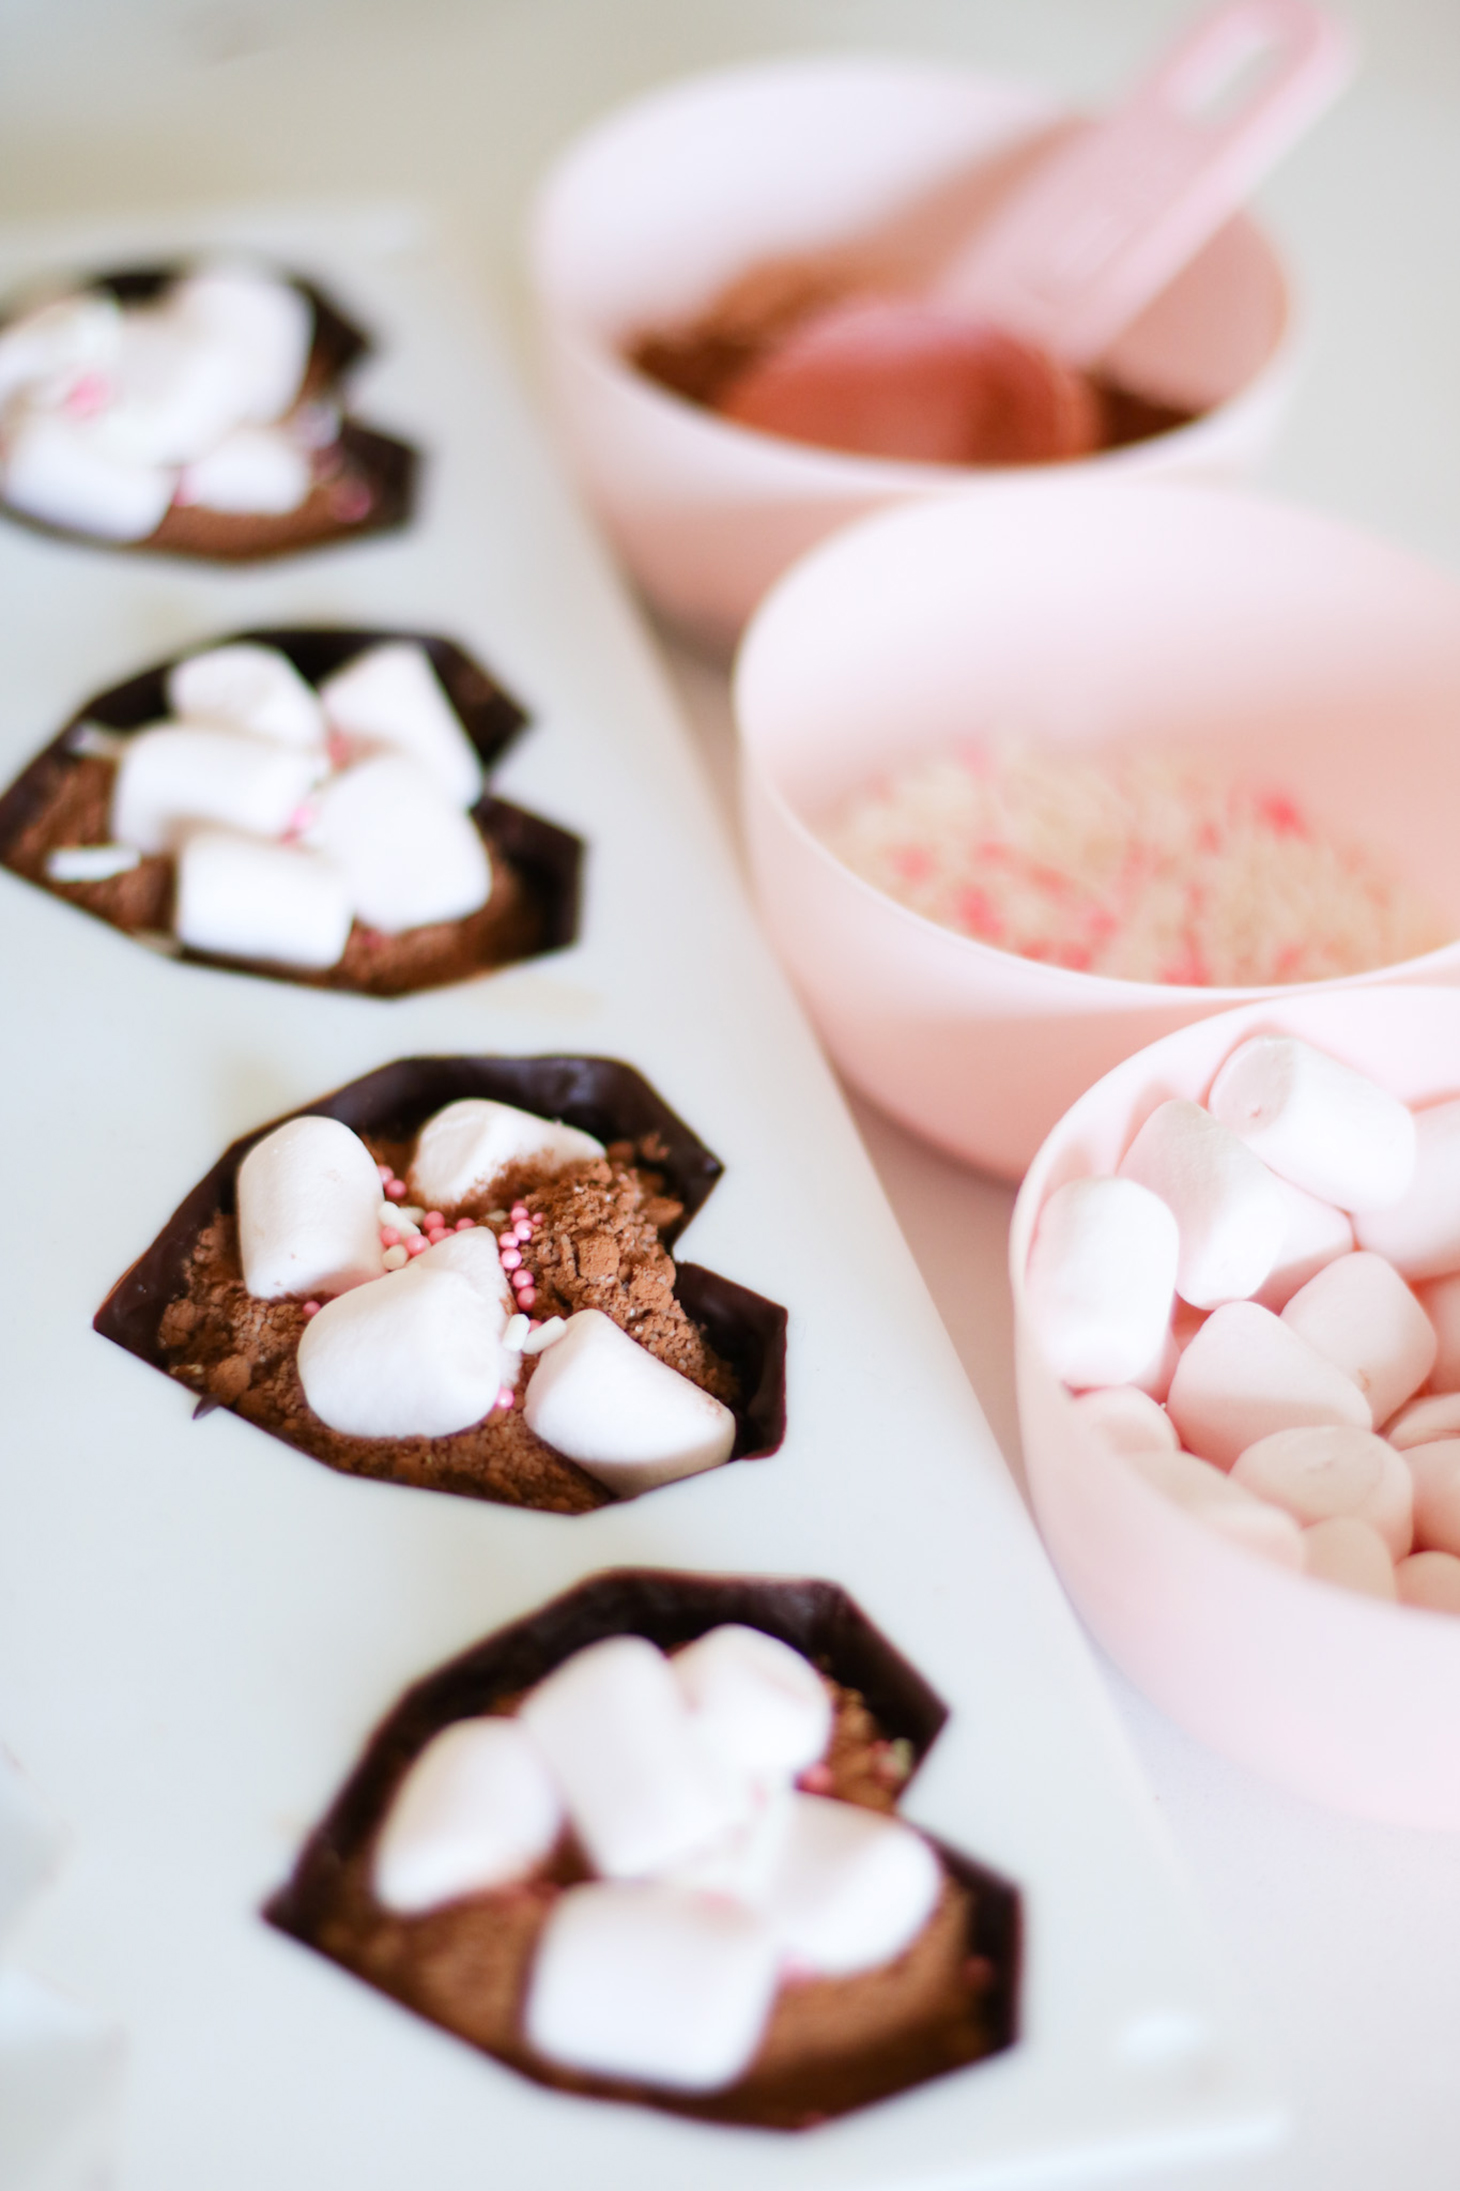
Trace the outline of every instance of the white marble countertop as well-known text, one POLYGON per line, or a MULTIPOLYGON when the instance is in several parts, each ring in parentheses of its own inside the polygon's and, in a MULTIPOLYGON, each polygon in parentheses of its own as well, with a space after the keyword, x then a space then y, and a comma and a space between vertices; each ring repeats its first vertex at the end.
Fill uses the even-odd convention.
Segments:
MULTIPOLYGON (((878 47, 960 58, 1044 79, 1077 101, 1108 98, 1188 9, 1184 0, 412 0, 7 0, 0 0, 0 218, 258 196, 408 192, 437 200, 460 229, 532 372, 519 242, 526 201, 546 161, 590 116, 641 87, 726 60, 821 47, 878 47)), ((1107 1669, 1107 1680, 1158 1805, 1261 2021, 1295 2105, 1295 2139, 1281 2158, 1180 2180, 1261 2191, 1451 2191, 1460 2178, 1460 1838, 1404 1833, 1331 1816, 1268 1788, 1192 1743, 1107 1669)), ((1460 9, 1453 0, 1346 0, 1367 53, 1361 82, 1262 195, 1263 209, 1292 257, 1305 301, 1310 343, 1308 374, 1269 480, 1283 491, 1352 516, 1460 568, 1460 9)), ((1018 1467, 1004 1247, 1011 1192, 937 1156, 860 1107, 857 1118, 910 1242, 1010 1464, 1018 1467)), ((723 675, 669 646, 665 654, 728 807, 733 760, 723 675)))

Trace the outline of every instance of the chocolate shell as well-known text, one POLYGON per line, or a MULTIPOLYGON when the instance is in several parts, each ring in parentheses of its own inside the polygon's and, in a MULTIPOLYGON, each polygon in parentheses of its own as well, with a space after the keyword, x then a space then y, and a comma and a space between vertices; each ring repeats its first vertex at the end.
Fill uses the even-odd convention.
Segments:
MULTIPOLYGON (((197 952, 168 939, 170 956, 309 986, 389 997, 464 979, 564 947, 577 937, 583 840, 549 822, 487 793, 471 811, 493 863, 493 891, 485 907, 459 921, 377 938, 357 923, 340 963, 318 972, 197 952)), ((113 883, 60 884, 46 878, 43 862, 76 794, 81 770, 99 766, 70 750, 75 732, 86 723, 125 735, 167 715, 166 681, 178 655, 88 700, 0 798, 0 865, 127 933, 156 938, 170 917, 172 863, 158 858, 113 883)), ((524 708, 483 667, 450 639, 414 630, 300 627, 246 631, 211 643, 221 645, 244 641, 278 649, 312 685, 318 685, 367 648, 390 641, 412 641, 423 647, 468 738, 488 769, 499 759, 529 720, 524 708)))
MULTIPOLYGON (((845 1689, 858 1692, 886 1740, 905 1744, 915 1772, 948 1717, 946 1706, 843 1589, 827 1581, 685 1574, 668 1570, 626 1569, 604 1572, 476 1645, 411 1688, 374 1731, 359 1762, 303 1850, 290 1880, 268 1903, 263 1915, 278 1928, 428 2016, 430 2012, 387 1980, 386 1970, 364 1970, 369 1944, 357 1939, 361 1962, 347 1952, 358 1917, 370 1844, 404 1775, 425 1745, 449 1723, 507 1706, 569 1656, 609 1635, 636 1633, 669 1652, 726 1621, 754 1626, 789 1644, 845 1689)), ((780 2061, 766 2048, 743 2079, 721 2092, 694 2097, 569 2071, 534 2055, 517 2032, 503 2045, 451 2028, 534 2081, 578 2093, 648 2105, 701 2120, 801 2130, 1003 2051, 1017 2040, 1022 1906, 1017 1888, 981 1865, 935 1841, 967 1915, 960 1943, 962 1996, 924 2029, 859 2047, 857 2032, 866 2033, 866 1978, 818 1983, 825 2008, 838 1985, 848 2011, 845 2051, 780 2061)), ((416 1935, 427 1952, 441 1953, 440 1929, 427 1919, 416 1935)))

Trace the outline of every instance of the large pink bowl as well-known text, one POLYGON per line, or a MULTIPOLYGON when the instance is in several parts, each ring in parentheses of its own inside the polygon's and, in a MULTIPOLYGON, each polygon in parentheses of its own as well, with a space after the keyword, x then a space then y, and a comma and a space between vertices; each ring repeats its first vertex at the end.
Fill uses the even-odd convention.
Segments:
POLYGON ((1039 1525, 1066 1588, 1088 1626, 1132 1681, 1197 1737, 1301 1795, 1338 1808, 1399 1824, 1460 1830, 1460 1618, 1376 1601, 1272 1567, 1207 1533, 1096 1441, 1042 1356, 1025 1297, 1024 1274, 1038 1212, 1053 1189, 1070 1178, 1109 1172, 1155 1104, 1173 1095, 1202 1100, 1221 1061, 1252 1032, 1286 1031, 1315 1043, 1416 1104, 1460 1095, 1460 992, 1418 987, 1307 995, 1232 1011, 1178 1031, 1128 1059, 1082 1096, 1051 1133, 1030 1168, 1016 1206, 1010 1242, 1020 1418, 1028 1480, 1039 1525))
MULTIPOLYGON (((748 628, 735 677, 746 829, 754 881, 767 926, 838 1066, 887 1112, 957 1155, 1014 1178, 1076 1096, 1120 1059, 1171 1029, 1266 992, 1126 982, 1031 962, 936 926, 857 878, 821 845, 814 828, 846 795, 885 769, 1010 727, 1042 743, 1087 749, 1113 740, 1205 748, 1242 776, 1293 791, 1320 826, 1389 853, 1460 927, 1460 583, 1376 538, 1298 508, 1225 489, 1078 479, 1071 470, 883 513, 823 544, 781 581, 748 628)), ((1386 979, 1460 981, 1460 942, 1387 971, 1386 979)), ((1315 986, 1343 992, 1369 976, 1315 986)))
MULTIPOLYGON (((855 240, 971 173, 970 204, 989 206, 1035 149, 1069 121, 1045 93, 991 76, 886 57, 820 57, 744 66, 679 83, 629 105, 590 130, 553 169, 539 201, 531 249, 555 408, 590 498, 640 584, 663 610, 715 644, 730 641, 767 587, 795 557, 846 520, 898 500, 947 492, 991 475, 962 468, 893 463, 818 450, 732 425, 667 392, 626 363, 623 346, 643 331, 694 316, 742 272, 788 254, 816 253, 855 240)), ((1245 217, 1228 225, 1112 349, 1108 363, 1134 385, 1203 414, 1191 425, 1080 465, 1101 474, 1198 476, 1246 471, 1266 452, 1290 389, 1294 360, 1287 281, 1271 245, 1245 217)))

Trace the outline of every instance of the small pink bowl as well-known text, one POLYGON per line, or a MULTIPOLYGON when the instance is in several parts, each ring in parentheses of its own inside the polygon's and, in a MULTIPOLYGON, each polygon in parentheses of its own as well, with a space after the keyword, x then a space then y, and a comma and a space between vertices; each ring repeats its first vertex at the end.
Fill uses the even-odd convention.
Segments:
MULTIPOLYGON (((1280 502, 1211 487, 1078 478, 1074 468, 879 514, 824 543, 780 582, 748 628, 735 677, 750 866, 767 926, 838 1066, 890 1115, 962 1158, 1015 1178, 1074 1098, 1120 1059, 1171 1029, 1265 994, 1288 998, 1304 991, 1188 987, 1112 979, 1033 962, 935 925, 856 877, 812 833, 847 795, 887 769, 1010 728, 1043 744, 1084 750, 1124 742, 1205 749, 1236 775, 1293 792, 1320 828, 1392 856, 1460 930, 1460 867, 1453 848, 1460 801, 1460 582, 1379 540, 1280 502)), ((1460 981, 1460 942, 1380 972, 1310 986, 1339 993, 1376 980, 1460 981)))
MULTIPOLYGON (((626 363, 624 345, 647 330, 693 317, 740 274, 769 260, 837 248, 971 172, 978 203, 991 206, 1033 148, 1072 122, 1043 92, 969 71, 878 57, 834 57, 764 63, 688 80, 626 106, 589 131, 552 170, 538 204, 531 249, 555 406, 590 499, 637 579, 659 607, 716 645, 730 642, 766 588, 794 558, 846 520, 896 501, 945 493, 998 474, 839 455, 737 427, 670 393, 626 363)), ((1099 475, 1196 476, 1245 472, 1266 453, 1291 387, 1293 350, 1288 282, 1270 242, 1244 217, 1230 223, 1117 343, 1107 362, 1133 385, 1203 414, 1191 424, 1080 464, 1099 475)))
POLYGON ((1451 989, 1415 988, 1306 995, 1223 1013, 1157 1041, 1107 1074, 1062 1117, 1030 1167, 1015 1209, 1010 1244, 1020 1418, 1027 1475, 1039 1525, 1062 1580, 1084 1621, 1130 1679, 1179 1723, 1215 1748, 1311 1800, 1392 1823, 1460 1830, 1460 1618, 1376 1601, 1271 1566, 1204 1531, 1096 1440, 1042 1356, 1025 1297, 1024 1274, 1038 1213, 1051 1191, 1071 1178, 1110 1172, 1151 1109, 1170 1096, 1204 1099, 1219 1063, 1252 1032, 1300 1035, 1420 1105, 1460 1094, 1460 995, 1451 989))

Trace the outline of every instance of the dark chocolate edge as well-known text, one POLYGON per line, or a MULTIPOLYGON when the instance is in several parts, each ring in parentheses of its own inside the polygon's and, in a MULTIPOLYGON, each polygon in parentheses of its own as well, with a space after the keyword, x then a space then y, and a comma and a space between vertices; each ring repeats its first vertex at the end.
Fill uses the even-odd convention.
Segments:
MULTIPOLYGON (((634 1068, 618 1060, 592 1057, 458 1057, 410 1058, 385 1066, 238 1138, 172 1214, 151 1244, 114 1285, 92 1322, 95 1331, 167 1376, 171 1374, 158 1333, 165 1308, 185 1290, 186 1260, 199 1233, 218 1213, 233 1214, 238 1165, 255 1144, 293 1116, 319 1115, 337 1118, 359 1132, 406 1140, 436 1111, 463 1096, 487 1096, 580 1127, 606 1143, 659 1133, 668 1147, 668 1158, 653 1162, 683 1206, 680 1217, 660 1233, 669 1249, 704 1203, 723 1172, 722 1163, 634 1068)), ((696 1265, 676 1266, 676 1295, 743 1379, 733 1458, 762 1458, 778 1449, 785 1433, 785 1309, 696 1265), (680 1294, 682 1271, 689 1271, 689 1299, 680 1294)))
MULTIPOLYGON (((345 414, 338 439, 366 473, 374 492, 368 516, 351 522, 342 521, 306 539, 286 538, 242 551, 220 546, 217 550, 183 549, 157 541, 155 535, 136 541, 115 541, 78 529, 53 524, 13 507, 0 495, 0 511, 8 521, 40 536, 112 551, 158 554, 187 562, 261 562, 403 527, 413 515, 422 454, 415 446, 373 429, 345 414)), ((374 341, 310 280, 288 271, 284 278, 307 298, 314 312, 315 328, 311 357, 323 354, 327 388, 333 390, 355 364, 375 349, 374 341)), ((146 303, 187 269, 192 260, 178 260, 161 265, 113 270, 78 280, 78 289, 109 289, 123 303, 146 303)), ((0 311, 0 330, 14 313, 0 311)))
MULTIPOLYGON (((412 1685, 373 1730, 322 1820, 309 1834, 288 1880, 262 1906, 264 1921, 364 1983, 370 1983, 320 1945, 316 1931, 329 1910, 338 1873, 373 1835, 402 1776, 433 1735, 455 1720, 484 1713, 498 1700, 533 1685, 571 1654, 609 1635, 635 1633, 670 1651, 723 1622, 744 1622, 788 1643, 846 1687, 857 1689, 889 1738, 907 1740, 914 1756, 904 1792, 949 1718, 948 1706, 841 1586, 824 1580, 690 1574, 673 1570, 629 1568, 604 1571, 489 1636, 412 1685)), ((969 1951, 994 1965, 988 2004, 991 2043, 982 2061, 1016 2043, 1022 1955, 1021 1891, 1004 1877, 927 1834, 951 1875, 972 1893, 969 1951)), ((582 2085, 586 2096, 655 2107, 693 2120, 743 2122, 745 2117, 716 2108, 736 2091, 690 2099, 617 2080, 592 2078, 582 2085)), ((562 2089, 524 2057, 505 2065, 554 2089, 562 2089)), ((398 2005, 458 2038, 423 2012, 387 1993, 398 2005)))
MULTIPOLYGON (((247 642, 277 648, 314 687, 371 645, 400 641, 414 641, 425 650, 463 729, 487 769, 499 761, 532 718, 507 688, 453 639, 413 629, 303 626, 246 630, 210 642, 216 646, 247 642)), ((488 789, 470 812, 489 852, 498 851, 526 885, 542 936, 533 951, 478 968, 468 979, 540 957, 576 942, 581 910, 581 872, 586 846, 581 838, 542 817, 498 799, 488 789)), ((119 732, 134 731, 166 714, 166 677, 176 663, 201 650, 193 646, 102 692, 80 708, 0 796, 0 865, 9 866, 8 848, 44 805, 43 784, 53 761, 67 758, 67 742, 80 723, 92 721, 119 732)), ((312 988, 287 966, 269 967, 185 948, 176 953, 182 961, 312 988)), ((88 907, 61 900, 108 927, 116 926, 88 907)), ((369 990, 342 988, 341 993, 371 995, 369 990)), ((419 984, 401 994, 416 994, 432 984, 419 984)), ((44 890, 27 875, 20 879, 44 890)))

